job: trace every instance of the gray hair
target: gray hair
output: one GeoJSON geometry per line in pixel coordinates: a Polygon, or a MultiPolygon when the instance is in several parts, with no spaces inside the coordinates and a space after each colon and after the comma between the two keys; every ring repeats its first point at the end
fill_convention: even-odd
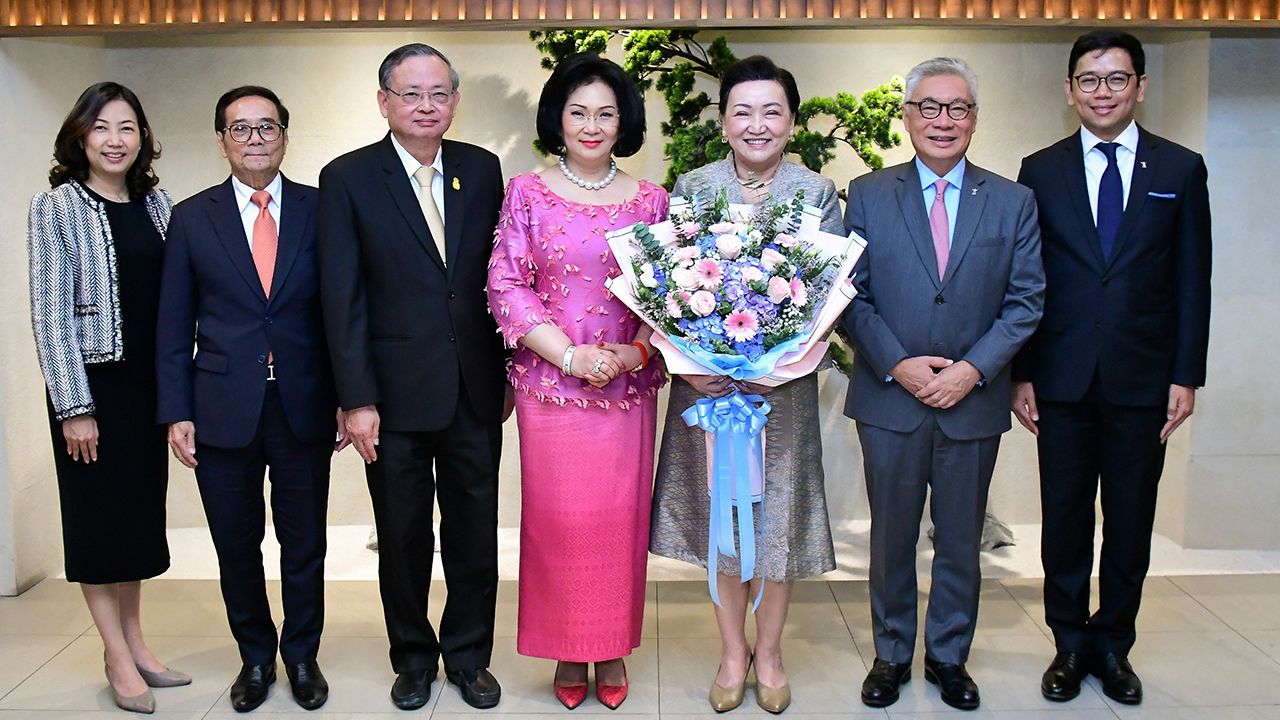
{"type": "Polygon", "coordinates": [[[978,81],[976,75],[967,63],[961,59],[948,57],[936,57],[920,63],[910,70],[906,77],[906,84],[904,100],[911,100],[920,82],[926,78],[943,75],[959,76],[965,80],[969,89],[970,98],[974,104],[978,105],[978,81]]]}
{"type": "Polygon", "coordinates": [[[456,91],[460,85],[460,77],[446,56],[438,50],[428,45],[421,43],[411,43],[397,48],[389,53],[381,64],[379,70],[379,85],[382,90],[390,90],[389,83],[392,72],[403,62],[412,57],[434,57],[439,59],[448,67],[453,90],[456,91]]]}

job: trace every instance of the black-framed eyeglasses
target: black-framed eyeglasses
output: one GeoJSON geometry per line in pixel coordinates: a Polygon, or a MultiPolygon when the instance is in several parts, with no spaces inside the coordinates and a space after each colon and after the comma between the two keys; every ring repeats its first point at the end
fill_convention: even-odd
{"type": "Polygon", "coordinates": [[[921,101],[907,101],[903,105],[915,106],[922,118],[929,120],[936,119],[945,111],[950,119],[954,121],[962,121],[977,108],[976,104],[958,100],[948,103],[941,103],[931,99],[926,99],[921,101]]]}
{"type": "Polygon", "coordinates": [[[448,105],[456,91],[439,89],[428,92],[423,92],[414,90],[399,92],[387,88],[386,91],[399,98],[403,106],[414,107],[419,105],[425,101],[429,101],[432,105],[441,106],[448,105]]]}
{"type": "Polygon", "coordinates": [[[1104,77],[1093,73],[1084,73],[1077,75],[1072,78],[1083,93],[1095,93],[1104,82],[1111,92],[1120,92],[1126,89],[1130,82],[1131,78],[1136,77],[1136,73],[1118,71],[1109,74],[1104,77]]]}
{"type": "Polygon", "coordinates": [[[265,121],[255,125],[244,123],[232,123],[223,130],[233,141],[243,144],[250,141],[254,132],[257,132],[262,141],[267,143],[275,141],[281,137],[287,126],[269,121],[265,121]]]}

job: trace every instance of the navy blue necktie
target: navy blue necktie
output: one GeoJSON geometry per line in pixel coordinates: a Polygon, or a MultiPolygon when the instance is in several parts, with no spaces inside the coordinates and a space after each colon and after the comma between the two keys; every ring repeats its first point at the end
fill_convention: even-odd
{"type": "Polygon", "coordinates": [[[1112,142],[1101,142],[1094,146],[1106,155],[1108,164],[1101,178],[1098,192],[1096,225],[1103,259],[1109,259],[1117,236],[1124,210],[1123,188],[1116,155],[1119,144],[1112,142]]]}

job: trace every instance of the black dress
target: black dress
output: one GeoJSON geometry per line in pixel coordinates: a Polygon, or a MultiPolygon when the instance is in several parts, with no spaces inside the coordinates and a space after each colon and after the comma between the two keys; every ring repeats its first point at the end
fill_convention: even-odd
{"type": "Polygon", "coordinates": [[[109,202],[89,191],[94,198],[105,203],[116,257],[124,355],[121,361],[85,365],[99,433],[98,460],[92,463],[74,462],[68,453],[60,421],[55,420],[51,403],[48,407],[60,497],[66,578],[72,582],[99,584],[136,581],[157,576],[170,567],[166,532],[167,454],[166,429],[156,423],[155,338],[163,241],[149,215],[145,201],[109,202]]]}

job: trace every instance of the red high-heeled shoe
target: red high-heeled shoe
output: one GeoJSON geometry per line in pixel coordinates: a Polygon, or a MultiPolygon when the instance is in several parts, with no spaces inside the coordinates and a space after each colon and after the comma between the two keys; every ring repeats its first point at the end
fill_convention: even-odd
{"type": "Polygon", "coordinates": [[[615,710],[624,702],[627,697],[629,689],[629,684],[624,666],[624,676],[622,685],[610,685],[604,684],[599,681],[598,663],[597,665],[596,697],[600,703],[611,710],[615,710]]]}
{"type": "MultiPolygon", "coordinates": [[[[588,685],[586,682],[570,684],[563,684],[557,680],[553,680],[553,686],[555,697],[566,709],[573,710],[584,702],[588,693],[588,685]]],[[[560,663],[557,661],[557,676],[560,663]]]]}

